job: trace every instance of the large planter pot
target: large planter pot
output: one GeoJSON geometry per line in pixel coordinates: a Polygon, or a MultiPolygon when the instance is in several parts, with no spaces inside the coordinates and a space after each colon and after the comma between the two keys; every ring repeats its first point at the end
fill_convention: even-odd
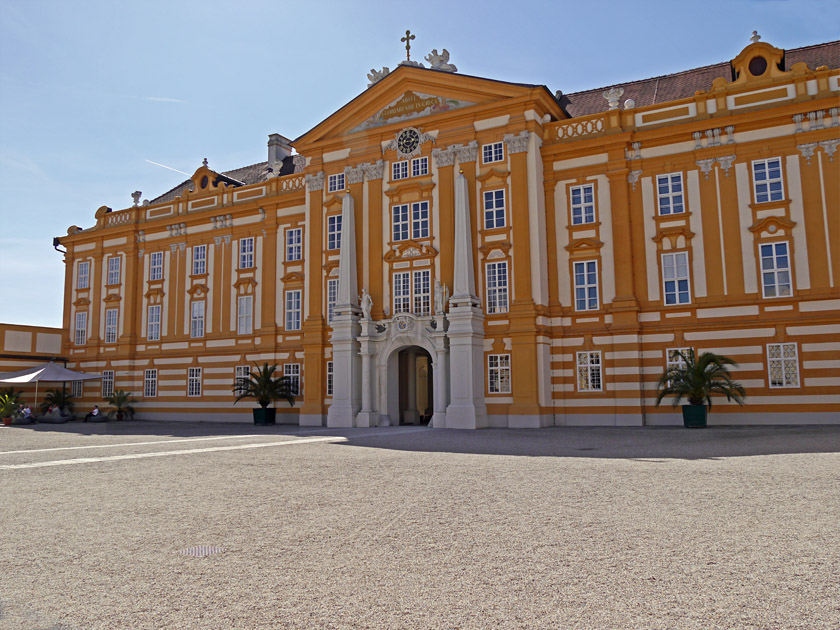
{"type": "Polygon", "coordinates": [[[707,407],[704,405],[683,405],[682,409],[684,424],[684,428],[706,428],[707,424],[707,407]]]}
{"type": "Polygon", "coordinates": [[[5,417],[4,416],[3,421],[4,426],[11,426],[13,421],[13,418],[11,417],[5,417]]]}
{"type": "Polygon", "coordinates": [[[254,425],[274,425],[276,417],[276,408],[255,408],[253,411],[254,425]]]}

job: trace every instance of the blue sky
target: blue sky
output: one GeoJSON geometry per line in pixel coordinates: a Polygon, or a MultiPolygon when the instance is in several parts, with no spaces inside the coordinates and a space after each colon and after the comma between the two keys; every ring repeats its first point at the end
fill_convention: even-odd
{"type": "Polygon", "coordinates": [[[0,302],[0,322],[61,326],[64,273],[62,256],[52,249],[52,237],[66,234],[68,225],[90,226],[97,207],[128,208],[135,189],[152,199],[186,178],[149,161],[192,174],[206,156],[212,169],[227,170],[265,160],[267,134],[277,132],[294,139],[364,90],[370,68],[395,67],[406,52],[399,40],[408,27],[416,34],[412,56],[420,59],[433,48],[447,48],[460,72],[510,81],[545,84],[552,90],[570,92],[621,83],[729,60],[747,44],[752,30],[758,30],[765,42],[787,49],[840,38],[840,3],[825,1],[740,0],[692,2],[551,2],[511,1],[394,3],[368,2],[168,0],[117,1],[0,0],[0,270],[5,296],[0,302]]]}

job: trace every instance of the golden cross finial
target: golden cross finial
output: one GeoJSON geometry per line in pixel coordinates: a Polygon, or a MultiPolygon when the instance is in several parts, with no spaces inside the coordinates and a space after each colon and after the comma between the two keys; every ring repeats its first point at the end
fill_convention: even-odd
{"type": "Polygon", "coordinates": [[[410,42],[415,39],[415,35],[410,34],[410,30],[406,30],[405,37],[402,37],[400,41],[405,42],[406,46],[407,56],[407,61],[410,61],[410,42]]]}

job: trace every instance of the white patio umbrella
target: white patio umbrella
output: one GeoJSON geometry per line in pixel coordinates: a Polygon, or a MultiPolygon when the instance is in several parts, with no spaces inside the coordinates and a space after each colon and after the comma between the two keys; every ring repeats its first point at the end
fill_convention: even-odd
{"type": "Polygon", "coordinates": [[[83,381],[89,380],[102,379],[101,375],[94,375],[67,369],[51,361],[48,363],[15,372],[0,374],[0,383],[22,384],[36,382],[35,399],[35,404],[37,405],[38,386],[41,381],[50,382],[83,381]]]}

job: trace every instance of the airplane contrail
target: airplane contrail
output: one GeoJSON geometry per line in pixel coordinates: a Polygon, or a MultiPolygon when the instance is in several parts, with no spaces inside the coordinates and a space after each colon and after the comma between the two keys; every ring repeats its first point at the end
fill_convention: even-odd
{"type": "Polygon", "coordinates": [[[146,162],[177,172],[182,174],[185,175],[189,176],[189,174],[179,170],[159,163],[146,159],[145,160],[146,162]]]}

